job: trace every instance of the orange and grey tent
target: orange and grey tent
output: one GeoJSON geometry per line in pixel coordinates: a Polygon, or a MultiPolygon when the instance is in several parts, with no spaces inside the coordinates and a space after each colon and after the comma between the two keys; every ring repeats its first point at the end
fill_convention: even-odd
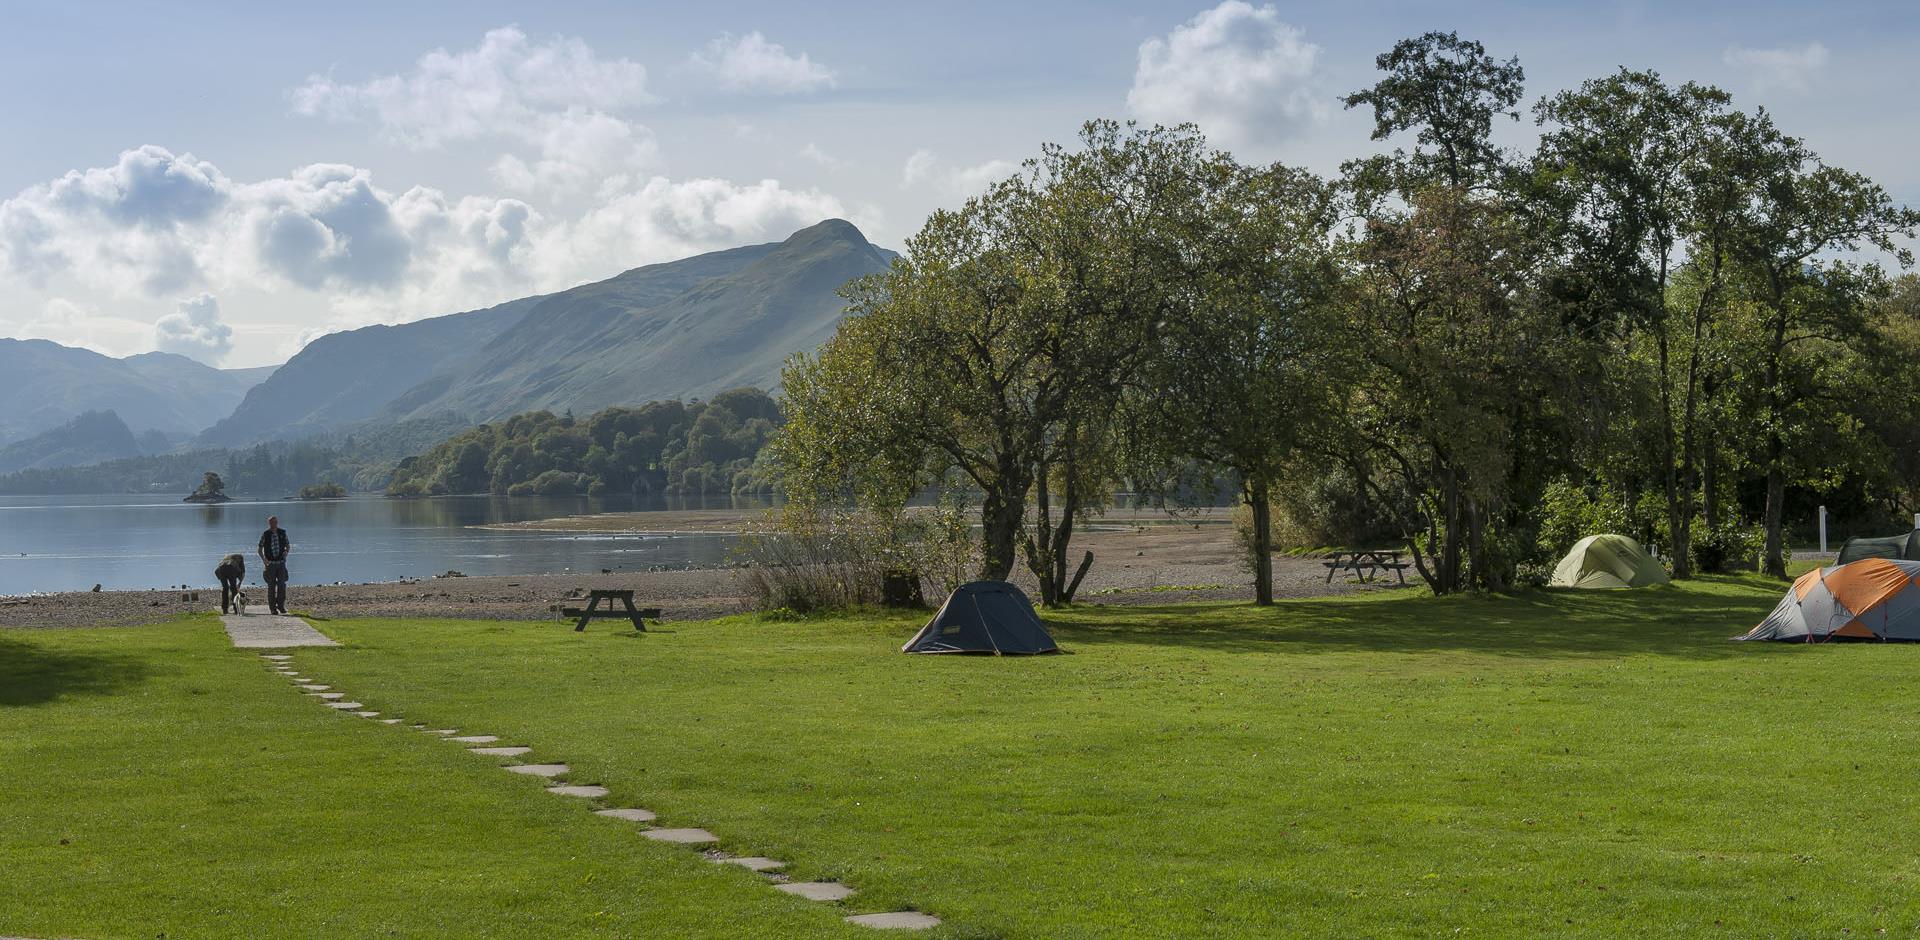
{"type": "Polygon", "coordinates": [[[1845,640],[1920,641],[1920,561],[1870,558],[1810,571],[1798,578],[1774,611],[1749,633],[1735,639],[1815,642],[1845,640]]]}

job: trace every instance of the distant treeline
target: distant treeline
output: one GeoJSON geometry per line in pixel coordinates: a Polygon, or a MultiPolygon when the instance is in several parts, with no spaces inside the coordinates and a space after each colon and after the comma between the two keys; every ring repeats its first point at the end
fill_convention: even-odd
{"type": "Polygon", "coordinates": [[[313,484],[336,484],[350,491],[380,491],[386,487],[401,460],[444,438],[465,423],[454,419],[430,419],[380,427],[363,426],[294,443],[278,442],[237,449],[211,449],[119,459],[86,466],[28,470],[0,476],[0,495],[34,495],[162,492],[188,494],[201,482],[204,472],[216,472],[224,479],[228,493],[256,496],[285,496],[313,484]]]}
{"type": "Polygon", "coordinates": [[[638,407],[613,407],[580,421],[570,413],[533,412],[469,429],[398,465],[386,493],[395,496],[487,493],[513,496],[618,493],[683,495],[768,493],[773,489],[772,474],[760,463],[761,450],[783,420],[777,403],[762,390],[743,388],[723,392],[706,402],[654,401],[638,407]]]}

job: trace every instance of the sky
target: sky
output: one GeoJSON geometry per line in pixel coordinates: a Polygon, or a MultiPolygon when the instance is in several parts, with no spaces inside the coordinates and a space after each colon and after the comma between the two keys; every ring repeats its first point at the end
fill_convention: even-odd
{"type": "MultiPolygon", "coordinates": [[[[325,332],[454,313],[607,277],[629,268],[737,245],[773,241],[826,217],[849,218],[876,243],[898,249],[933,209],[955,205],[1095,117],[1193,123],[1241,159],[1285,162],[1332,174],[1343,160],[1375,151],[1368,114],[1342,110],[1338,97],[1374,82],[1373,57],[1401,37],[1452,29],[1525,67],[1529,102],[1624,66],[1724,87],[1742,108],[1763,106],[1831,163],[1872,175],[1902,201],[1920,205],[1920,112],[1909,79],[1920,10],[1914,3],[1496,2],[1051,2],[889,3],[335,2],[322,7],[252,3],[0,4],[0,336],[43,338],[119,356],[163,349],[226,368],[277,364],[325,332]]],[[[1531,119],[1500,129],[1510,146],[1530,146],[1531,119]]]]}

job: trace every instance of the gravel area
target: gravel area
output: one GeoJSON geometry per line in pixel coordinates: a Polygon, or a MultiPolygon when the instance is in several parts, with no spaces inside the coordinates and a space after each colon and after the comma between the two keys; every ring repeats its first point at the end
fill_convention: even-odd
{"type": "MultiPolygon", "coordinates": [[[[461,619],[554,620],[552,607],[595,588],[632,588],[640,606],[661,607],[666,620],[703,619],[746,610],[750,603],[736,570],[712,568],[687,570],[427,579],[415,582],[290,587],[289,608],[294,613],[321,619],[360,617],[448,617],[461,619]]],[[[1138,524],[1102,524],[1077,533],[1073,553],[1091,549],[1097,558],[1079,594],[1082,604],[1158,604],[1203,600],[1251,600],[1251,576],[1242,568],[1230,526],[1220,522],[1158,523],[1143,517],[1138,524]]],[[[218,610],[219,591],[201,588],[196,601],[180,590],[77,592],[0,599],[0,628],[73,627],[147,624],[183,614],[218,610]]],[[[1326,571],[1317,558],[1275,558],[1275,593],[1282,597],[1310,597],[1394,588],[1390,586],[1324,582],[1326,571]]],[[[618,519],[591,530],[580,520],[568,519],[568,531],[638,531],[639,520],[618,519]]],[[[1034,578],[1021,566],[1011,578],[1033,594],[1034,578]]]]}

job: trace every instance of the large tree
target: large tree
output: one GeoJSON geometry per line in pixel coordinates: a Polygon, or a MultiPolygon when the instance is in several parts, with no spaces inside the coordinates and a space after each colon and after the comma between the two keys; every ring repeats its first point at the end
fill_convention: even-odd
{"type": "Polygon", "coordinates": [[[1758,308],[1757,340],[1745,365],[1764,421],[1759,462],[1765,478],[1763,562],[1769,574],[1786,575],[1783,529],[1786,484],[1796,458],[1793,414],[1818,393],[1819,383],[1809,384],[1806,370],[1794,367],[1802,346],[1818,342],[1854,344],[1867,328],[1868,301],[1883,287],[1879,268],[1833,259],[1830,255],[1873,247],[1892,256],[1902,267],[1912,264],[1912,255],[1905,243],[1920,227],[1920,213],[1895,202],[1883,187],[1863,175],[1824,164],[1802,141],[1774,130],[1764,111],[1754,118],[1747,151],[1757,170],[1757,181],[1728,240],[1727,253],[1745,294],[1758,308]]]}
{"type": "MultiPolygon", "coordinates": [[[[1534,113],[1545,128],[1535,165],[1532,212],[1566,242],[1563,294],[1572,328],[1591,331],[1618,352],[1631,352],[1643,336],[1652,348],[1652,464],[1666,507],[1667,543],[1675,577],[1691,574],[1690,537],[1699,482],[1698,448],[1705,347],[1714,292],[1711,286],[1680,310],[1669,310],[1669,287],[1692,234],[1711,241],[1723,230],[1724,211],[1710,190],[1711,174],[1731,170],[1714,161],[1729,100],[1725,92],[1691,83],[1670,87],[1654,72],[1624,70],[1541,101],[1534,113]]],[[[1632,382],[1639,374],[1630,358],[1622,355],[1610,371],[1614,380],[1632,382]]]]}
{"type": "Polygon", "coordinates": [[[955,211],[935,213],[889,272],[862,280],[849,288],[850,316],[817,356],[800,356],[786,371],[784,386],[789,424],[776,452],[799,494],[844,493],[895,504],[952,471],[966,476],[982,493],[982,578],[1005,578],[1019,549],[1039,580],[1044,604],[1069,603],[1087,564],[1069,565],[1073,527],[1110,491],[1118,467],[1115,416],[1128,380],[1142,368],[1175,301],[1169,288],[1187,264],[1177,236],[1199,183],[1205,143],[1192,128],[1149,128],[1094,121],[1084,128],[1078,149],[1050,146],[1023,172],[955,211]]]}
{"type": "Polygon", "coordinates": [[[1179,309],[1165,324],[1162,344],[1135,397],[1141,437],[1153,443],[1137,449],[1161,457],[1161,472],[1150,477],[1211,495],[1211,474],[1198,484],[1166,469],[1193,466],[1223,470],[1236,479],[1252,517],[1251,559],[1254,567],[1256,604],[1273,603],[1271,504],[1274,488],[1306,437],[1329,419],[1339,360],[1330,323],[1339,274],[1330,248],[1336,205],[1332,187],[1309,172],[1279,166],[1247,168],[1222,155],[1210,165],[1201,208],[1187,237],[1193,274],[1181,284],[1179,309]]]}

